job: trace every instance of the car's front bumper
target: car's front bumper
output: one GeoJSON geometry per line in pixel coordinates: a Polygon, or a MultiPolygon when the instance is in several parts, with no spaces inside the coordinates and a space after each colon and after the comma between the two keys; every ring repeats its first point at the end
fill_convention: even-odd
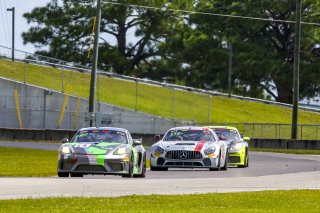
{"type": "Polygon", "coordinates": [[[228,165],[245,165],[245,161],[246,147],[242,147],[244,148],[241,148],[241,150],[237,152],[233,152],[229,151],[228,156],[228,165]]]}
{"type": "Polygon", "coordinates": [[[58,172],[63,173],[71,173],[92,174],[117,175],[128,174],[129,170],[129,162],[130,156],[125,155],[121,157],[115,156],[117,157],[112,157],[104,155],[94,155],[72,154],[66,155],[60,155],[58,162],[58,172]]]}
{"type": "Polygon", "coordinates": [[[217,158],[212,158],[206,157],[199,159],[189,159],[183,160],[166,158],[164,155],[159,157],[151,155],[150,159],[150,163],[152,167],[165,168],[217,168],[218,166],[218,162],[217,158]]]}

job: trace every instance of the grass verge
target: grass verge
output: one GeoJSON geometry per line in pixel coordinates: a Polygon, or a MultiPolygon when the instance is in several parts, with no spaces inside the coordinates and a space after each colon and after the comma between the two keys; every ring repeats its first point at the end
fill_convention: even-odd
{"type": "Polygon", "coordinates": [[[1,155],[0,156],[0,176],[4,176],[37,177],[42,177],[53,176],[57,175],[57,165],[58,151],[52,151],[38,150],[19,148],[11,148],[1,147],[0,150],[1,155]]]}
{"type": "Polygon", "coordinates": [[[7,212],[69,212],[208,212],[212,211],[217,212],[304,212],[320,212],[320,206],[319,199],[320,190],[294,190],[290,191],[270,191],[256,192],[234,193],[197,194],[191,195],[174,195],[128,196],[113,198],[105,198],[101,197],[85,198],[78,197],[66,198],[27,199],[13,200],[0,200],[0,212],[7,212]]]}
{"type": "MultiPolygon", "coordinates": [[[[17,148],[12,148],[0,147],[0,153],[5,153],[0,155],[0,176],[5,177],[3,176],[10,177],[40,177],[57,176],[57,167],[58,151],[35,150],[31,149],[17,148]]],[[[150,166],[150,160],[147,160],[147,168],[151,167],[150,166]]]]}
{"type": "MultiPolygon", "coordinates": [[[[212,122],[235,122],[246,123],[250,122],[265,123],[290,123],[292,110],[289,108],[275,106],[259,103],[214,96],[210,99],[208,95],[199,94],[166,88],[144,84],[139,84],[138,89],[138,111],[170,118],[189,120],[203,123],[212,122]]],[[[62,74],[62,70],[50,67],[28,64],[26,68],[26,82],[35,85],[58,91],[64,90],[67,93],[87,98],[89,97],[89,89],[90,75],[86,73],[71,72],[65,70],[63,74],[65,88],[62,88],[62,83],[61,78],[62,74]]],[[[99,97],[101,102],[109,103],[134,110],[136,106],[136,89],[134,81],[127,81],[101,76],[99,78],[99,97]]],[[[0,60],[0,76],[16,80],[22,82],[24,81],[24,64],[19,62],[12,62],[8,60],[0,60]]],[[[299,122],[303,124],[320,123],[320,114],[301,111],[299,114],[299,122]]]]}
{"type": "Polygon", "coordinates": [[[250,148],[250,151],[265,152],[283,153],[290,154],[296,154],[313,155],[320,155],[320,150],[298,150],[292,149],[275,149],[259,148],[250,148]]]}

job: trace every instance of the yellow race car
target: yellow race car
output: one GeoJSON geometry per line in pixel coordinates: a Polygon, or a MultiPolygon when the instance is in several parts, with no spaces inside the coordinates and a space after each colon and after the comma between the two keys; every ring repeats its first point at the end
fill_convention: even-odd
{"type": "Polygon", "coordinates": [[[228,126],[207,126],[210,128],[215,131],[215,132],[219,138],[219,140],[225,141],[227,143],[228,147],[228,165],[232,165],[244,168],[249,166],[249,155],[248,142],[246,142],[250,140],[250,138],[246,137],[243,138],[241,137],[237,128],[228,126]]]}

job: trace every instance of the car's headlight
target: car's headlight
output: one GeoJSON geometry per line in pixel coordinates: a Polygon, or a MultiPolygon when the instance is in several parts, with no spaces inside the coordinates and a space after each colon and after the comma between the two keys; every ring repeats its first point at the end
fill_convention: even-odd
{"type": "Polygon", "coordinates": [[[164,149],[160,148],[162,147],[157,146],[154,150],[154,154],[155,153],[163,154],[164,153],[164,149]]]}
{"type": "Polygon", "coordinates": [[[61,149],[61,153],[64,154],[71,154],[71,150],[69,146],[63,146],[61,149]]]}
{"type": "Polygon", "coordinates": [[[118,155],[122,155],[127,153],[127,147],[120,147],[115,151],[114,150],[113,154],[118,155]]]}
{"type": "Polygon", "coordinates": [[[233,145],[232,145],[230,149],[230,150],[234,150],[235,151],[240,150],[243,146],[243,144],[241,143],[237,143],[233,145]]]}
{"type": "Polygon", "coordinates": [[[216,151],[216,147],[211,147],[205,150],[204,151],[205,154],[207,155],[212,154],[216,151]]]}

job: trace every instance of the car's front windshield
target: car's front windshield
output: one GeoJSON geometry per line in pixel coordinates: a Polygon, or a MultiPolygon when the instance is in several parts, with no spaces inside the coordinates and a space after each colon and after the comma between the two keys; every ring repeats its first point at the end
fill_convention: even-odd
{"type": "Polygon", "coordinates": [[[183,129],[177,129],[175,130],[171,130],[164,136],[163,141],[215,141],[215,138],[211,131],[205,130],[201,130],[183,129]]]}
{"type": "Polygon", "coordinates": [[[241,140],[239,133],[235,130],[227,129],[214,129],[214,130],[218,137],[223,136],[226,140],[231,141],[237,141],[241,140]]]}
{"type": "Polygon", "coordinates": [[[121,131],[111,130],[85,130],[83,131],[79,131],[74,137],[71,141],[72,142],[80,143],[83,142],[106,142],[121,143],[126,144],[127,142],[127,140],[126,133],[121,131]]]}

